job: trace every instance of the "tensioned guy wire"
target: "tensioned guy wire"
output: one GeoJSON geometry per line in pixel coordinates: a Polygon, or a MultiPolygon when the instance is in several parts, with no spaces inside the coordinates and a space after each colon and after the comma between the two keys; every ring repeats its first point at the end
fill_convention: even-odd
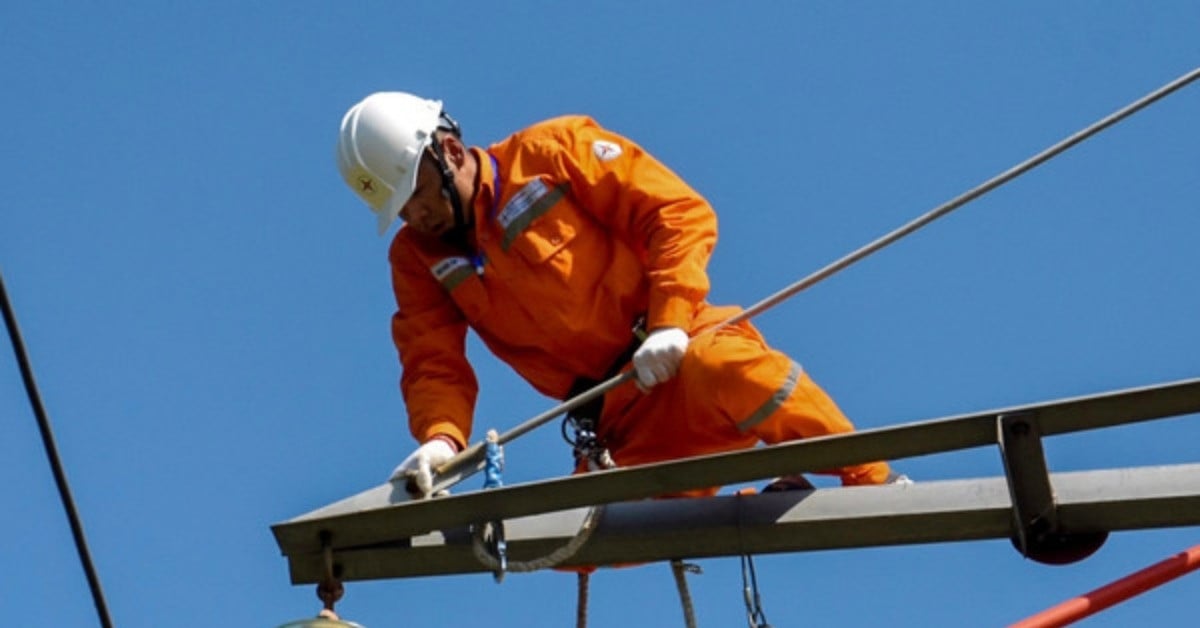
{"type": "MultiPolygon", "coordinates": [[[[705,333],[747,320],[759,314],[892,243],[1014,179],[1153,103],[1185,86],[1200,77],[1200,66],[1057,143],[989,180],[864,246],[751,306],[705,333]]],[[[592,388],[520,424],[499,436],[499,444],[505,444],[566,412],[577,408],[634,377],[634,372],[630,370],[605,380],[592,388]]],[[[480,464],[483,454],[483,443],[475,443],[436,470],[438,476],[461,475],[448,483],[438,483],[435,478],[435,488],[445,488],[471,474],[467,467],[480,464]]]]}
{"type": "Polygon", "coordinates": [[[112,628],[112,623],[97,573],[90,556],[81,522],[71,494],[68,482],[58,454],[49,419],[41,399],[30,363],[4,283],[2,271],[0,274],[0,303],[11,343],[20,369],[27,394],[37,420],[43,443],[72,532],[75,545],[89,585],[102,628],[112,628]]]}

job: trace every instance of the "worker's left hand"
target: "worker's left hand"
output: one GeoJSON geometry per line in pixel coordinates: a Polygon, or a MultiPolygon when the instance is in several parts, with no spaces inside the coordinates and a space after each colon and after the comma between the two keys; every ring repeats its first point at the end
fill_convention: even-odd
{"type": "Polygon", "coordinates": [[[407,483],[411,482],[418,492],[414,497],[428,497],[432,489],[434,470],[439,466],[450,460],[455,454],[455,449],[448,440],[436,436],[423,444],[413,452],[392,472],[389,481],[403,481],[407,483]]]}
{"type": "Polygon", "coordinates": [[[683,329],[676,327],[667,327],[654,330],[635,352],[632,359],[639,386],[644,389],[666,382],[676,374],[689,342],[689,337],[683,329]]]}

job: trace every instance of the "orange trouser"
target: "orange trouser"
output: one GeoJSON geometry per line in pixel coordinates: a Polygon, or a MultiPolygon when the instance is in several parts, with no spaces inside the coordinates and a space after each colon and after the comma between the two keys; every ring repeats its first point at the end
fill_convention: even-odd
{"type": "MultiPolygon", "coordinates": [[[[760,441],[770,444],[816,436],[850,432],[855,428],[831,399],[790,357],[769,347],[753,326],[746,322],[711,332],[694,334],[676,377],[644,394],[631,384],[620,386],[607,394],[598,432],[619,467],[750,448],[760,441]]],[[[824,474],[840,476],[843,485],[878,484],[885,482],[890,472],[885,461],[820,471],[824,474]]],[[[730,313],[724,308],[710,308],[705,314],[707,319],[722,320],[730,313]]],[[[688,491],[679,496],[703,496],[716,494],[720,487],[688,491]]]]}

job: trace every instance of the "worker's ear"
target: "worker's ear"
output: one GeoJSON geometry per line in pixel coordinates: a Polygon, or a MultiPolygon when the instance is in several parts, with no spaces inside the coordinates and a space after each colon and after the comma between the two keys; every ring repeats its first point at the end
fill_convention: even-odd
{"type": "Polygon", "coordinates": [[[445,159],[456,169],[462,168],[467,158],[467,150],[464,144],[458,138],[451,134],[445,133],[437,140],[441,142],[445,159]]]}

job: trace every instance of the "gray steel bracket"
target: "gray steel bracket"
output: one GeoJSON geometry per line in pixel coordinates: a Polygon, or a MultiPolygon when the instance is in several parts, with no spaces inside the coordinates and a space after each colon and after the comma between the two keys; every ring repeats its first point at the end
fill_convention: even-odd
{"type": "Polygon", "coordinates": [[[1107,531],[1072,531],[1063,529],[1058,517],[1058,511],[1041,440],[1042,434],[1036,412],[1001,413],[997,419],[997,439],[1003,462],[1011,499],[1014,524],[1013,545],[1025,557],[1047,564],[1066,564],[1079,561],[1091,555],[1103,544],[1107,537],[1107,531]]]}

